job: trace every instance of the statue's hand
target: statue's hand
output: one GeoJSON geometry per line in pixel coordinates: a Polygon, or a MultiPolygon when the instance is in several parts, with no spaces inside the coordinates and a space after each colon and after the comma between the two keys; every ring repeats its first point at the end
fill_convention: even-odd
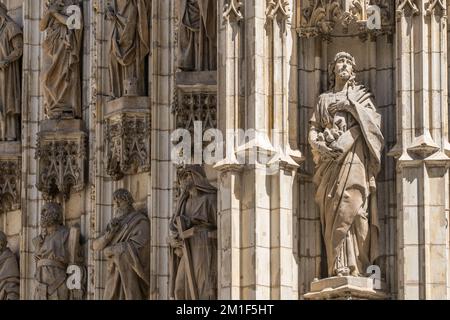
{"type": "Polygon", "coordinates": [[[342,150],[338,148],[331,148],[326,145],[327,144],[323,142],[316,144],[316,148],[320,155],[322,159],[329,159],[333,160],[339,158],[339,157],[342,153],[342,150]]]}
{"type": "Polygon", "coordinates": [[[343,111],[349,111],[351,107],[351,103],[347,100],[343,100],[345,101],[340,101],[336,103],[329,106],[328,110],[333,116],[336,112],[343,111]]]}

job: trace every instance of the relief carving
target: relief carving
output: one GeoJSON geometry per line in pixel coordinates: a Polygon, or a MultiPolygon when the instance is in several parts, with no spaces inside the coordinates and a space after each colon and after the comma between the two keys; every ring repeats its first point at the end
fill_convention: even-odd
{"type": "Polygon", "coordinates": [[[170,297],[179,300],[212,300],[217,298],[217,195],[217,189],[210,184],[202,167],[198,165],[189,165],[179,171],[179,179],[181,187],[181,193],[175,213],[170,222],[170,230],[171,234],[170,241],[171,252],[170,257],[170,297]]]}
{"type": "Polygon", "coordinates": [[[81,9],[79,6],[79,0],[48,0],[46,4],[44,15],[40,23],[40,31],[46,31],[46,35],[42,46],[44,54],[43,87],[45,113],[48,119],[66,119],[81,118],[81,92],[80,51],[82,44],[82,25],[81,9]],[[79,20],[73,25],[72,15],[73,6],[77,7],[80,13],[79,20]]]}
{"type": "Polygon", "coordinates": [[[316,170],[314,181],[317,187],[316,202],[319,207],[326,252],[329,276],[366,276],[367,267],[373,264],[378,255],[378,236],[379,230],[376,195],[376,177],[380,169],[381,155],[384,145],[384,140],[381,130],[381,117],[378,113],[369,90],[355,81],[355,58],[347,53],[342,52],[337,54],[330,68],[330,91],[321,95],[310,122],[309,142],[312,148],[316,170]]]}
{"type": "Polygon", "coordinates": [[[120,189],[114,192],[113,197],[114,206],[116,211],[115,216],[106,227],[106,232],[92,243],[94,251],[102,251],[107,259],[108,271],[103,299],[107,300],[147,300],[149,292],[150,273],[149,268],[149,259],[150,251],[149,247],[150,235],[150,231],[149,220],[146,215],[134,209],[133,205],[134,201],[130,192],[125,189],[120,189]]]}
{"type": "Polygon", "coordinates": [[[393,10],[391,0],[310,0],[309,3],[305,1],[305,3],[301,2],[300,7],[300,24],[298,30],[301,37],[313,37],[321,35],[327,38],[340,24],[343,33],[348,33],[351,27],[365,39],[367,33],[378,35],[392,32],[393,16],[391,13],[393,10]],[[375,28],[374,21],[379,25],[375,28]]]}
{"type": "Polygon", "coordinates": [[[8,16],[6,6],[0,2],[0,141],[16,141],[20,140],[21,91],[21,72],[20,61],[23,51],[23,37],[21,28],[8,16]]]}

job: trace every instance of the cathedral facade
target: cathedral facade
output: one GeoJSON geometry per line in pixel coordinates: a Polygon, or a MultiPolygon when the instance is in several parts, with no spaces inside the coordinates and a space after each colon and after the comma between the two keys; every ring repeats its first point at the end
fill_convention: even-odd
{"type": "Polygon", "coordinates": [[[316,299],[450,299],[449,167],[448,34],[447,16],[450,3],[442,0],[0,0],[0,299],[80,300],[255,299],[289,300],[316,299]]]}

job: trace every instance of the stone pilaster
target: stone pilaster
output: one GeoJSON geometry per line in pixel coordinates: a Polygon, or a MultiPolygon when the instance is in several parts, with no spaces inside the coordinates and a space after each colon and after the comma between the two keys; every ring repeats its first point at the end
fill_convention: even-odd
{"type": "Polygon", "coordinates": [[[292,60],[295,66],[296,46],[292,41],[291,26],[291,12],[292,4],[288,1],[225,1],[221,27],[219,31],[219,47],[224,48],[219,56],[218,87],[224,90],[219,91],[218,126],[225,134],[227,130],[253,130],[254,134],[246,144],[239,143],[239,139],[231,134],[226,134],[225,142],[226,158],[214,166],[222,172],[219,184],[219,297],[223,299],[294,299],[298,298],[297,279],[297,265],[293,255],[294,239],[293,190],[294,172],[298,165],[292,157],[302,158],[289,143],[295,142],[289,134],[288,120],[296,118],[296,99],[291,90],[296,87],[296,79],[292,77],[292,60]],[[248,159],[256,159],[256,163],[250,163],[248,159]],[[271,162],[261,161],[266,156],[271,162]],[[243,162],[242,154],[249,157],[243,162]]]}
{"type": "Polygon", "coordinates": [[[424,0],[399,0],[396,4],[397,26],[396,44],[397,48],[397,125],[397,144],[390,153],[397,158],[397,188],[398,221],[397,240],[398,247],[399,299],[448,299],[449,272],[448,267],[449,252],[448,250],[449,236],[448,232],[449,184],[448,168],[450,164],[448,142],[448,132],[447,33],[446,1],[424,0]]]}
{"type": "Polygon", "coordinates": [[[150,299],[168,299],[169,263],[168,230],[169,220],[172,215],[173,205],[173,184],[175,180],[174,167],[171,162],[170,145],[170,135],[174,128],[174,118],[171,110],[174,88],[174,72],[175,42],[173,38],[175,24],[175,1],[168,1],[152,0],[152,21],[151,42],[153,46],[153,52],[150,64],[151,92],[151,112],[152,116],[151,137],[152,144],[151,149],[151,188],[148,201],[149,207],[151,231],[150,286],[150,299]]]}

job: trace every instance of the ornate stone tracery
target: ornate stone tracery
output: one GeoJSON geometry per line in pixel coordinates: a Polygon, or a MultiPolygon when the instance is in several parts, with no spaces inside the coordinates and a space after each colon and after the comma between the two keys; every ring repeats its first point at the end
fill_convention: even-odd
{"type": "Polygon", "coordinates": [[[86,145],[86,135],[83,131],[57,130],[53,131],[49,130],[42,130],[38,135],[36,154],[36,158],[38,161],[38,176],[37,187],[43,194],[44,198],[50,200],[55,198],[58,194],[62,194],[67,200],[71,193],[82,191],[85,185],[85,180],[84,176],[85,170],[85,161],[87,156],[86,145]]]}
{"type": "Polygon", "coordinates": [[[106,142],[107,157],[108,161],[107,166],[107,173],[115,180],[120,180],[126,174],[149,171],[150,167],[150,117],[148,113],[122,113],[119,115],[106,118],[106,133],[107,137],[106,142]]]}
{"type": "Polygon", "coordinates": [[[297,28],[298,32],[301,37],[313,37],[321,35],[326,38],[340,25],[343,33],[349,33],[349,30],[353,30],[364,38],[364,34],[372,33],[376,35],[392,33],[392,3],[388,0],[313,0],[308,3],[300,2],[297,15],[299,15],[297,28]],[[370,7],[375,5],[380,8],[381,29],[377,30],[372,30],[368,28],[367,23],[372,14],[375,14],[370,7]]]}

